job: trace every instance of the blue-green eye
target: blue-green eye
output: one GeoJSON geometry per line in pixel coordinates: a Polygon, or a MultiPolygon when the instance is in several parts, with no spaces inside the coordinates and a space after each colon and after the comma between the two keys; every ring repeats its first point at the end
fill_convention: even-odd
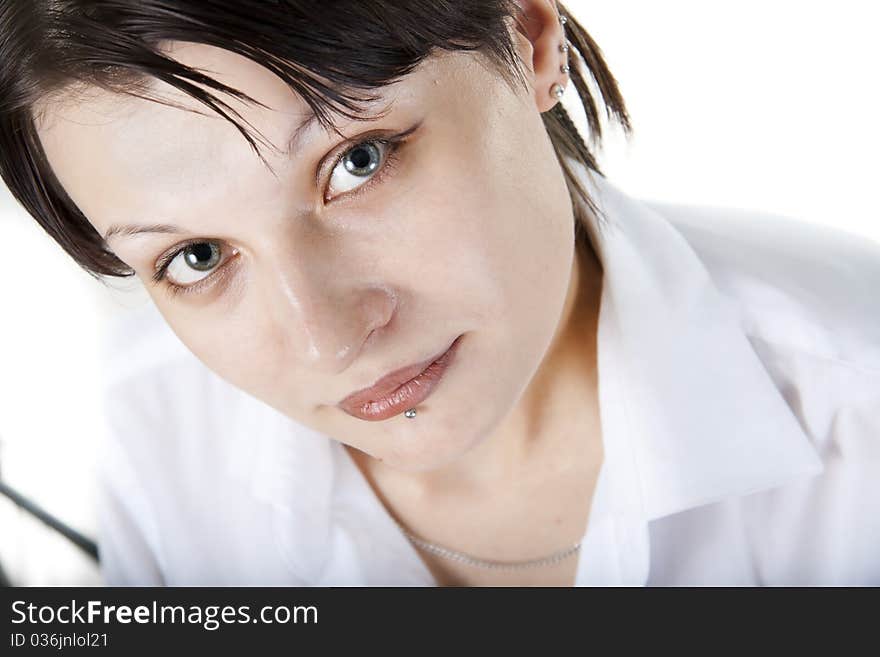
{"type": "Polygon", "coordinates": [[[220,247],[212,242],[198,242],[186,246],[173,257],[165,269],[165,274],[173,284],[185,286],[196,282],[205,278],[211,274],[221,262],[222,258],[220,247]]]}
{"type": "Polygon", "coordinates": [[[387,143],[382,141],[368,141],[357,145],[343,154],[334,168],[330,178],[329,187],[332,195],[344,193],[361,186],[372,178],[381,168],[391,146],[387,143]]]}

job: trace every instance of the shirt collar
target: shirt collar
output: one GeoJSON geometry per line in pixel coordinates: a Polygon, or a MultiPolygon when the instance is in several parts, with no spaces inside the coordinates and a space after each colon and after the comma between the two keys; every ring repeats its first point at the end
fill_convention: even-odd
{"type": "Polygon", "coordinates": [[[575,160],[571,161],[605,220],[587,222],[586,231],[604,270],[598,344],[600,403],[606,459],[611,460],[612,474],[630,488],[617,503],[649,520],[722,499],[767,489],[824,470],[821,459],[744,334],[734,304],[720,293],[699,257],[667,218],[619,189],[575,160]]]}

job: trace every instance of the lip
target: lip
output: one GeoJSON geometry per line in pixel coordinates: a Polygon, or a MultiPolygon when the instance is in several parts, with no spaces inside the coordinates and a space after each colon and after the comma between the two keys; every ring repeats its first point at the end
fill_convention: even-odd
{"type": "Polygon", "coordinates": [[[417,405],[429,396],[441,379],[453,358],[463,334],[457,337],[443,352],[421,362],[394,371],[382,377],[371,386],[355,392],[338,402],[337,406],[351,416],[368,421],[378,421],[387,419],[417,405]]]}

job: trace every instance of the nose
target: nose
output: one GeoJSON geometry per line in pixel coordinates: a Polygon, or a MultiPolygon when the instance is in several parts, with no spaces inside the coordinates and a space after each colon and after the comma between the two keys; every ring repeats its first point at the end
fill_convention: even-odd
{"type": "Polygon", "coordinates": [[[323,257],[300,258],[288,251],[276,260],[277,266],[267,273],[269,297],[265,300],[270,309],[275,342],[283,346],[288,355],[312,370],[331,375],[344,371],[358,355],[372,334],[390,323],[397,307],[397,296],[389,286],[365,280],[363,273],[359,275],[350,261],[342,268],[333,256],[323,257]]]}

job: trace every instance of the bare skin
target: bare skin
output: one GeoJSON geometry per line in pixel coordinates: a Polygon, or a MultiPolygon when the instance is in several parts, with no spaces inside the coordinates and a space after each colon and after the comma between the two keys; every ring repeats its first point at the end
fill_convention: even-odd
{"type": "MultiPolygon", "coordinates": [[[[545,557],[580,541],[587,528],[590,506],[603,457],[599,411],[596,353],[597,326],[602,284],[601,266],[591,249],[582,248],[573,264],[571,283],[561,326],[546,360],[523,396],[534,404],[535,412],[531,417],[536,435],[541,435],[541,425],[568,417],[568,427],[554,435],[554,441],[537,442],[526,446],[521,460],[511,460],[499,467],[497,479],[481,490],[464,490],[453,481],[432,489],[354,448],[346,447],[372,487],[396,520],[413,533],[433,542],[483,559],[513,561],[545,557]],[[566,380],[574,397],[542,397],[566,380]]],[[[577,553],[551,566],[517,570],[483,570],[420,550],[419,554],[440,586],[573,586],[579,557],[577,553]]],[[[512,414],[505,422],[516,423],[521,419],[512,414]]]]}
{"type": "MultiPolygon", "coordinates": [[[[426,539],[494,560],[528,559],[557,551],[582,538],[596,475],[602,460],[595,369],[595,329],[602,272],[591,250],[576,258],[573,210],[565,181],[540,116],[558,102],[548,89],[568,79],[560,72],[562,32],[553,0],[522,0],[529,28],[514,33],[529,83],[528,90],[514,90],[470,52],[433,55],[403,81],[382,90],[385,116],[365,123],[339,120],[348,142],[315,126],[289,155],[283,152],[292,127],[306,116],[306,105],[283,82],[251,61],[224,50],[198,44],[168,43],[168,53],[265,103],[271,110],[229,100],[279,151],[263,151],[275,174],[263,165],[233,127],[178,92],[156,83],[156,91],[200,114],[94,89],[46,101],[38,128],[49,162],[68,194],[102,235],[111,249],[136,271],[167,323],[194,354],[221,377],[289,417],[344,444],[391,513],[426,539]],[[389,371],[433,355],[463,334],[456,361],[413,420],[400,415],[378,423],[346,415],[335,403],[389,371]],[[370,138],[387,137],[412,129],[391,167],[386,158],[371,179],[355,180],[336,159],[370,138]],[[158,262],[193,242],[216,248],[219,263],[207,273],[194,270],[177,254],[164,281],[151,281],[158,262]],[[166,224],[163,232],[115,232],[114,227],[166,224]]],[[[439,583],[518,583],[520,578],[462,570],[431,562],[439,583]]],[[[554,568],[529,573],[528,584],[572,584],[575,559],[554,568]]]]}

